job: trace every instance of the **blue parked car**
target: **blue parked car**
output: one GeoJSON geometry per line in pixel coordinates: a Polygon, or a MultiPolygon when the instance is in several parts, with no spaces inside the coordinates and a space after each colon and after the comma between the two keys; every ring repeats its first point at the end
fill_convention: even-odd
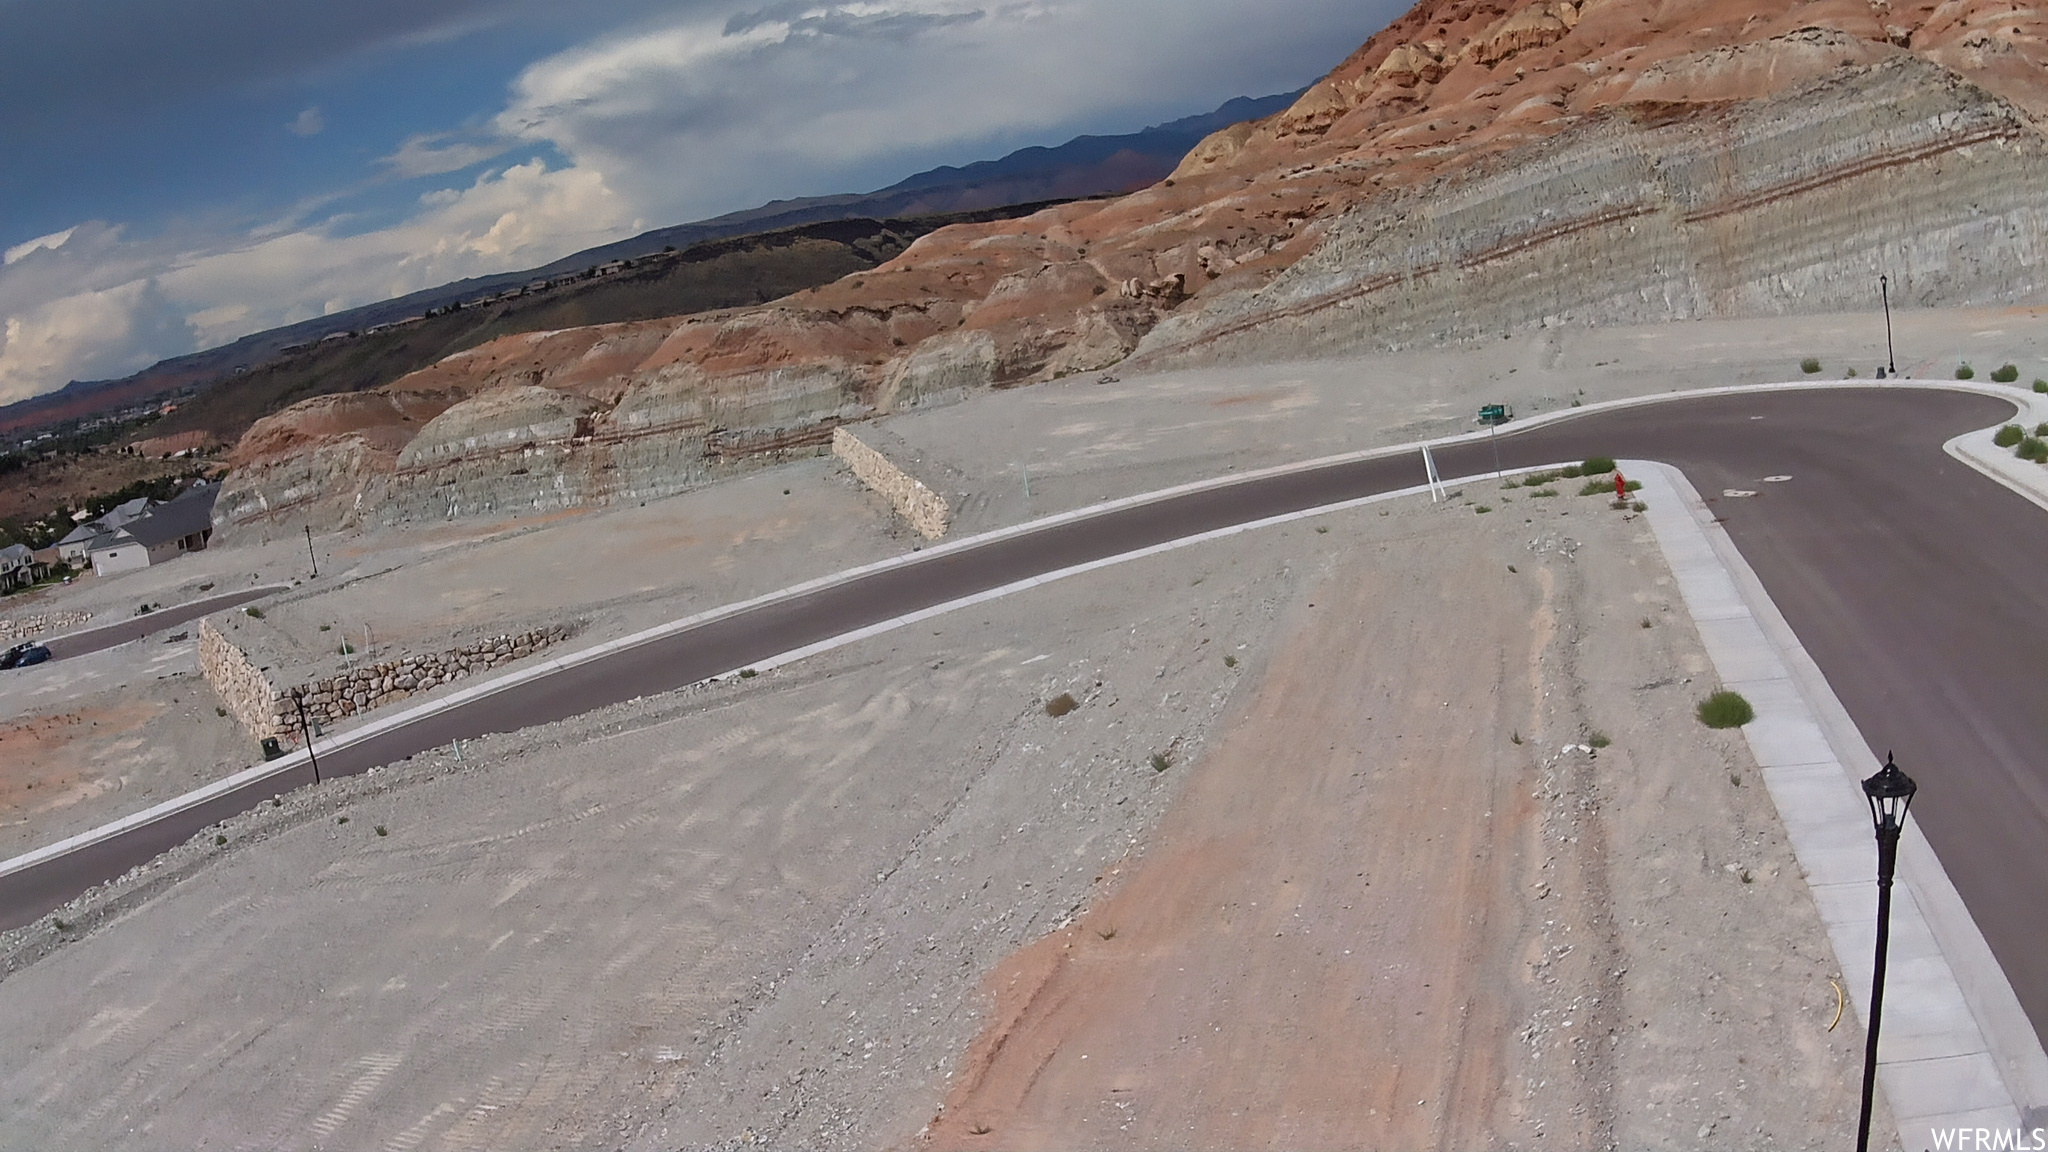
{"type": "Polygon", "coordinates": [[[41,663],[51,659],[50,650],[45,646],[32,642],[26,642],[17,645],[0,654],[0,669],[14,669],[41,663]]]}

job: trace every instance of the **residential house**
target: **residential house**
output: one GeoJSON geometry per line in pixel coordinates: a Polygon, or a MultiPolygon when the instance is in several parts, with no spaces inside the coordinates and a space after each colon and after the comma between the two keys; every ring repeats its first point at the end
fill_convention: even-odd
{"type": "Polygon", "coordinates": [[[201,481],[171,500],[154,507],[105,536],[94,540],[89,555],[96,575],[103,576],[147,567],[207,547],[212,531],[211,517],[219,486],[201,481]]]}
{"type": "Polygon", "coordinates": [[[137,497],[108,510],[98,518],[81,523],[57,543],[58,553],[62,561],[75,567],[83,564],[91,552],[120,528],[146,513],[154,503],[146,497],[137,497]]]}
{"type": "Polygon", "coordinates": [[[47,574],[47,565],[37,559],[31,549],[22,544],[13,544],[0,549],[0,591],[10,591],[30,586],[47,574]]]}

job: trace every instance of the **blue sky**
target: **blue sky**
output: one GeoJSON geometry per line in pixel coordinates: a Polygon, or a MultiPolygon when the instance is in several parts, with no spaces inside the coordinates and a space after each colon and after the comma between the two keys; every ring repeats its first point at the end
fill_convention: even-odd
{"type": "Polygon", "coordinates": [[[540,264],[589,245],[778,198],[872,189],[938,163],[965,163],[1087,132],[1120,132],[1312,81],[1405,7],[1399,0],[888,0],[817,4],[799,0],[327,0],[0,0],[0,402],[107,375],[274,326],[468,276],[540,264]]]}

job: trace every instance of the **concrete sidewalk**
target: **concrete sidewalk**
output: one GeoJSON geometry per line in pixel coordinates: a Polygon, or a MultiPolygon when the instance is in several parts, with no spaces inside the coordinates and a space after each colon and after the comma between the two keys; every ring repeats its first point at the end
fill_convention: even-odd
{"type": "MultiPolygon", "coordinates": [[[[1876,930],[1875,840],[1859,781],[1881,765],[1822,675],[1699,495],[1676,468],[1629,460],[1622,470],[1642,482],[1648,518],[1723,686],[1738,691],[1754,705],[1758,718],[1743,729],[1818,906],[1857,1013],[1867,1022],[1876,930]]],[[[2048,1122],[2048,1058],[2011,988],[1930,847],[1910,820],[1902,843],[1888,961],[1886,1014],[1880,1037],[1879,1081],[1907,1150],[1947,1146],[1937,1134],[1964,1128],[2012,1131],[2048,1122]]]]}

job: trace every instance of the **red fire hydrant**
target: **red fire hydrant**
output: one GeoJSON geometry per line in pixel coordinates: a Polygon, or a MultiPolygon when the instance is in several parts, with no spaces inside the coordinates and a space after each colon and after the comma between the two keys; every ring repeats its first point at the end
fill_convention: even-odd
{"type": "Polygon", "coordinates": [[[1617,469],[1615,475],[1615,484],[1616,500],[1621,501],[1626,499],[1626,483],[1624,475],[1617,469]]]}

